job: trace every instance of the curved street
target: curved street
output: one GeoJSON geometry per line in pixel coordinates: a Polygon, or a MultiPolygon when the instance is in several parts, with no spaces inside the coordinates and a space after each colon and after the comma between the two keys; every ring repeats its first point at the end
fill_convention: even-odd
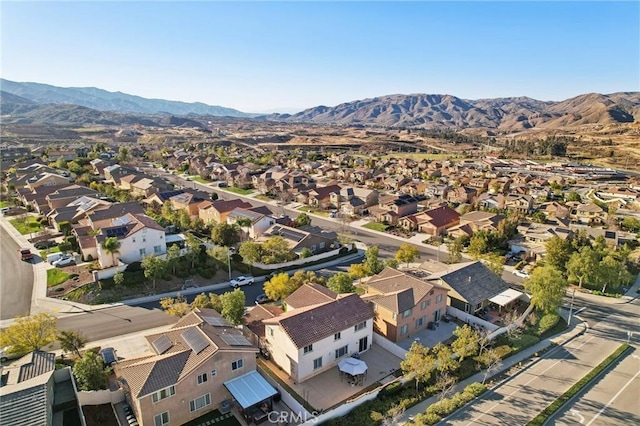
{"type": "MultiPolygon", "coordinates": [[[[18,255],[18,249],[20,248],[16,242],[2,226],[0,228],[0,320],[12,319],[19,315],[29,315],[31,308],[32,295],[34,276],[32,263],[23,262],[18,255]]],[[[41,261],[38,257],[37,261],[41,261]]]]}

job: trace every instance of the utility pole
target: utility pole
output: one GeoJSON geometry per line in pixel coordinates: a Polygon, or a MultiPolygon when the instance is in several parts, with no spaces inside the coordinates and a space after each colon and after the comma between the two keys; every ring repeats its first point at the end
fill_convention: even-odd
{"type": "Polygon", "coordinates": [[[571,321],[573,312],[573,308],[575,293],[575,289],[573,289],[572,297],[571,299],[570,310],[568,318],[567,323],[570,327],[571,324],[571,321]]]}
{"type": "Polygon", "coordinates": [[[231,248],[227,248],[228,266],[229,280],[230,282],[232,278],[231,269],[231,265],[230,258],[231,248]]]}

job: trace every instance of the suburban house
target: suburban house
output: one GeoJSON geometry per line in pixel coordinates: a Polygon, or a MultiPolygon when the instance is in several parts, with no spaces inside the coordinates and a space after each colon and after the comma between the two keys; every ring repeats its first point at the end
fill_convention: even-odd
{"type": "Polygon", "coordinates": [[[396,225],[402,217],[416,213],[418,209],[418,203],[424,201],[424,198],[420,197],[414,197],[404,194],[403,195],[397,196],[386,197],[380,200],[378,205],[370,209],[373,216],[380,222],[396,225]]]}
{"type": "Polygon", "coordinates": [[[434,236],[441,236],[445,234],[448,229],[459,224],[460,220],[460,215],[454,210],[447,206],[443,206],[404,217],[399,220],[398,225],[409,231],[416,231],[428,234],[434,236]]]}
{"type": "Polygon", "coordinates": [[[205,201],[210,199],[210,195],[204,192],[189,190],[184,190],[182,193],[173,195],[167,200],[171,202],[171,207],[175,210],[183,210],[187,212],[192,219],[199,217],[199,209],[201,204],[205,201]]]}
{"type": "Polygon", "coordinates": [[[74,184],[57,189],[56,191],[50,193],[45,196],[46,206],[38,205],[37,209],[40,213],[45,214],[52,210],[68,205],[71,202],[83,196],[95,198],[99,198],[100,194],[96,191],[85,186],[74,184]]]}
{"type": "Polygon", "coordinates": [[[291,310],[273,318],[263,320],[267,347],[273,361],[279,366],[298,384],[318,374],[335,367],[341,358],[368,350],[372,342],[374,312],[372,306],[355,294],[337,295],[335,300],[291,310]]]}
{"type": "Polygon", "coordinates": [[[354,187],[342,187],[339,192],[334,192],[330,194],[331,205],[340,210],[344,213],[350,215],[360,215],[364,209],[374,205],[378,202],[378,191],[374,189],[354,187]]]}
{"type": "Polygon", "coordinates": [[[258,206],[260,207],[246,208],[237,208],[231,211],[227,217],[227,223],[232,224],[236,223],[240,220],[246,219],[250,224],[247,226],[240,226],[241,231],[247,236],[252,239],[256,239],[266,232],[276,221],[272,216],[272,212],[265,206],[258,206]]]}
{"type": "Polygon", "coordinates": [[[512,194],[504,195],[500,194],[497,198],[501,209],[505,209],[527,214],[533,210],[533,198],[528,195],[520,195],[512,194]]]}
{"type": "Polygon", "coordinates": [[[3,425],[20,425],[38,426],[63,425],[63,419],[70,424],[81,424],[80,418],[64,412],[78,407],[78,403],[70,367],[57,370],[55,360],[56,356],[54,352],[33,351],[8,366],[2,367],[2,382],[0,388],[0,418],[3,425]]]}
{"type": "Polygon", "coordinates": [[[50,150],[47,154],[47,160],[50,162],[54,162],[61,159],[65,161],[72,161],[76,159],[77,155],[76,151],[72,150],[50,150]]]}
{"type": "Polygon", "coordinates": [[[463,204],[468,203],[472,203],[479,192],[474,188],[469,187],[462,185],[455,188],[450,189],[447,193],[446,200],[453,203],[463,204]]]}
{"type": "Polygon", "coordinates": [[[494,273],[480,261],[466,262],[450,265],[427,261],[422,264],[421,268],[431,273],[426,277],[427,282],[449,289],[447,305],[467,313],[473,314],[487,306],[491,303],[490,299],[495,297],[508,290],[509,286],[502,278],[494,273]]]}
{"type": "Polygon", "coordinates": [[[49,223],[51,225],[58,231],[61,231],[60,226],[61,223],[75,224],[89,212],[112,204],[108,201],[86,196],[81,196],[67,205],[53,210],[46,215],[49,223]]]}
{"type": "Polygon", "coordinates": [[[26,186],[31,190],[33,190],[41,186],[55,186],[60,185],[69,184],[71,178],[54,173],[41,173],[36,175],[29,178],[26,182],[26,186]]]}
{"type": "Polygon", "coordinates": [[[505,216],[494,213],[482,211],[474,211],[465,214],[460,217],[460,221],[458,225],[449,229],[447,233],[453,237],[465,236],[464,235],[471,237],[476,231],[483,230],[489,232],[497,231],[499,222],[503,220],[505,216]]]}
{"type": "Polygon", "coordinates": [[[603,208],[593,203],[585,203],[583,204],[579,204],[573,209],[571,213],[574,220],[579,223],[592,225],[591,224],[605,223],[607,211],[606,213],[603,208]]]}
{"type": "Polygon", "coordinates": [[[295,228],[280,224],[275,224],[268,228],[259,239],[265,241],[270,237],[275,236],[282,236],[287,242],[291,250],[295,253],[299,255],[303,249],[308,248],[312,253],[317,254],[338,248],[341,244],[337,241],[338,235],[332,231],[327,231],[322,228],[315,226],[307,226],[295,228]]]}
{"type": "Polygon", "coordinates": [[[340,185],[335,184],[325,186],[316,186],[315,188],[305,191],[301,191],[296,198],[298,202],[321,208],[338,207],[332,204],[332,193],[338,193],[341,189],[340,185]]]}
{"type": "Polygon", "coordinates": [[[305,283],[299,288],[284,300],[287,311],[303,308],[313,305],[329,302],[336,300],[338,295],[326,287],[316,283],[305,283]]]}
{"type": "Polygon", "coordinates": [[[146,336],[151,353],[117,362],[115,369],[116,376],[126,392],[128,402],[132,406],[140,426],[182,425],[219,407],[223,402],[234,398],[243,410],[260,403],[278,393],[255,371],[257,349],[236,329],[213,309],[195,309],[166,331],[146,336]],[[244,395],[233,393],[237,386],[248,379],[255,381],[255,390],[244,395]]]}
{"type": "Polygon", "coordinates": [[[373,304],[375,314],[374,331],[391,341],[396,342],[409,338],[413,334],[425,329],[432,322],[437,322],[446,313],[448,289],[435,283],[424,281],[406,273],[388,267],[365,283],[366,291],[362,298],[373,304]]]}
{"type": "Polygon", "coordinates": [[[103,269],[118,264],[117,259],[127,264],[142,260],[144,256],[152,254],[161,255],[166,253],[165,229],[144,213],[144,209],[136,202],[129,203],[116,203],[101,209],[97,209],[90,212],[74,226],[74,232],[78,238],[78,243],[84,259],[88,260],[89,258],[98,260],[103,269]],[[112,237],[120,242],[120,248],[114,253],[108,253],[102,245],[105,240],[112,237]]]}
{"type": "Polygon", "coordinates": [[[199,204],[199,218],[203,220],[205,224],[218,223],[227,223],[227,218],[232,211],[237,208],[243,208],[248,209],[253,208],[251,204],[240,199],[236,199],[225,201],[226,200],[205,201],[199,204]]]}
{"type": "Polygon", "coordinates": [[[261,349],[266,349],[265,328],[263,321],[277,316],[285,312],[281,307],[270,304],[256,304],[256,306],[248,310],[248,311],[243,317],[243,326],[242,331],[246,338],[255,346],[261,349]]]}

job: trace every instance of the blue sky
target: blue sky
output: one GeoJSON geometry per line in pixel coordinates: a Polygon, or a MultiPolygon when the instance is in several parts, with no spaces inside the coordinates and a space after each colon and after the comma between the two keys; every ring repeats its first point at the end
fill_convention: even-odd
{"type": "Polygon", "coordinates": [[[242,2],[11,2],[1,1],[1,77],[16,81],[31,81],[63,86],[93,86],[147,97],[200,102],[236,108],[247,112],[295,111],[318,105],[332,106],[344,102],[395,93],[445,93],[468,99],[513,96],[528,96],[545,100],[560,100],[588,92],[640,91],[640,4],[636,2],[546,2],[242,2]]]}

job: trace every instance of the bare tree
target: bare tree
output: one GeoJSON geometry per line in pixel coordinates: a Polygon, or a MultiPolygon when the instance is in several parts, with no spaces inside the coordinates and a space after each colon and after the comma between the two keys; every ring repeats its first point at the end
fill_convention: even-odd
{"type": "Polygon", "coordinates": [[[480,357],[483,353],[483,352],[491,342],[489,338],[492,332],[488,329],[484,328],[476,331],[478,335],[478,340],[479,355],[480,357]]]}
{"type": "Polygon", "coordinates": [[[396,405],[387,411],[387,415],[382,422],[382,426],[394,426],[399,424],[401,418],[404,413],[405,409],[398,405],[396,405]]]}
{"type": "Polygon", "coordinates": [[[501,368],[502,364],[502,360],[496,350],[492,348],[487,350],[483,355],[479,357],[480,364],[479,367],[485,367],[482,384],[485,384],[486,380],[494,374],[501,368]]]}
{"type": "Polygon", "coordinates": [[[438,399],[442,400],[446,398],[453,392],[456,381],[454,377],[450,375],[448,371],[442,372],[444,373],[439,374],[437,380],[435,384],[436,389],[438,389],[440,393],[438,399]]]}
{"type": "Polygon", "coordinates": [[[508,312],[504,315],[503,320],[506,327],[508,337],[511,339],[515,339],[519,338],[522,334],[522,325],[519,321],[519,317],[518,316],[517,311],[513,310],[513,311],[508,312]]]}

